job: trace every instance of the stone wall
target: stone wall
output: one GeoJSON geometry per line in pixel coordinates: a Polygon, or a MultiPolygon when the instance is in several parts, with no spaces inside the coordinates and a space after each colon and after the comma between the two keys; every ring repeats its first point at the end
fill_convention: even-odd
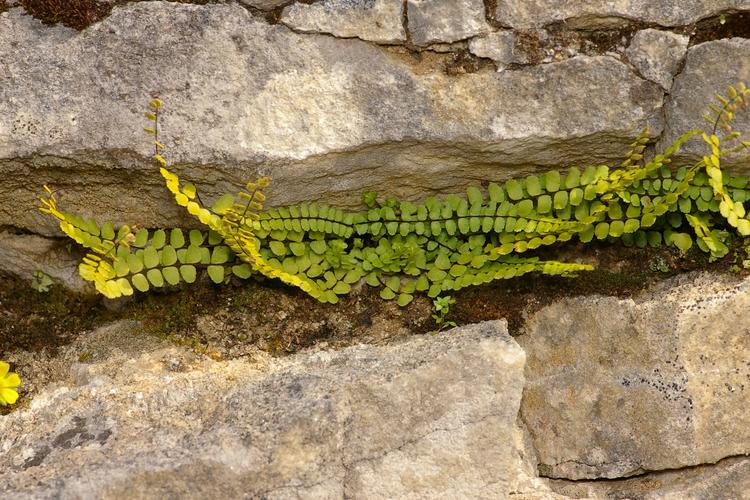
{"type": "MultiPolygon", "coordinates": [[[[141,112],[149,95],[158,93],[167,105],[162,138],[182,175],[195,181],[210,197],[243,184],[243,180],[262,173],[275,178],[270,201],[279,204],[324,198],[343,206],[358,205],[360,191],[367,189],[418,199],[433,191],[455,192],[472,183],[504,179],[533,170],[619,161],[632,138],[646,126],[662,147],[686,129],[701,125],[703,111],[714,92],[740,80],[750,80],[750,40],[730,35],[747,35],[747,0],[581,2],[445,0],[327,0],[310,3],[248,1],[209,4],[114,1],[108,16],[80,31],[60,25],[46,26],[16,5],[0,14],[0,163],[0,228],[56,236],[56,225],[34,209],[43,182],[56,186],[66,207],[99,218],[150,226],[168,226],[186,222],[172,205],[152,164],[141,112]]],[[[750,119],[742,117],[737,128],[748,127],[750,119]]],[[[700,153],[698,141],[688,154],[700,153]]]]}
{"type": "MultiPolygon", "coordinates": [[[[44,24],[15,0],[0,0],[0,269],[28,277],[38,267],[72,288],[81,288],[73,257],[54,240],[60,230],[35,209],[42,184],[51,184],[65,208],[98,219],[149,227],[191,224],[172,203],[152,162],[142,114],[147,98],[158,94],[166,103],[162,137],[177,172],[195,182],[209,200],[259,174],[272,176],[271,205],[323,199],[346,208],[358,205],[360,192],[369,189],[414,199],[546,169],[605,162],[617,165],[632,139],[647,126],[658,150],[701,122],[706,103],[727,85],[750,80],[750,0],[568,0],[257,0],[182,2],[100,0],[95,22],[44,24]]],[[[218,362],[165,342],[145,341],[139,323],[120,323],[82,334],[58,352],[15,352],[7,359],[24,370],[32,404],[0,419],[0,491],[9,497],[87,497],[94,490],[109,498],[254,494],[266,498],[554,498],[742,498],[750,488],[750,435],[748,431],[748,282],[706,273],[679,277],[631,299],[586,296],[549,304],[527,317],[520,336],[511,339],[503,322],[477,325],[435,337],[410,338],[402,344],[314,350],[280,360],[259,355],[218,362]]],[[[702,153],[700,141],[685,147],[679,161],[690,161],[702,153]]],[[[750,117],[742,115],[736,128],[750,130],[750,117]]],[[[750,170],[748,160],[735,160],[733,169],[750,170]]]]}
{"type": "Polygon", "coordinates": [[[319,347],[282,359],[255,351],[233,360],[215,360],[149,336],[138,322],[122,321],[88,332],[55,352],[14,352],[9,360],[21,368],[31,403],[0,419],[0,493],[9,498],[214,498],[462,498],[562,500],[567,498],[746,499],[750,486],[750,423],[748,413],[750,333],[744,319],[750,305],[750,281],[694,273],[674,279],[630,299],[585,296],[553,303],[530,316],[519,337],[510,338],[505,321],[492,321],[382,345],[359,345],[336,351],[319,347]]]}

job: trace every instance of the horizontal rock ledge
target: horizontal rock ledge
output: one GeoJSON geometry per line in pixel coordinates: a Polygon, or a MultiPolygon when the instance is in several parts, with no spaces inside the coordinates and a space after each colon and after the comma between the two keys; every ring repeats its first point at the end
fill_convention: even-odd
{"type": "Polygon", "coordinates": [[[690,25],[702,19],[728,12],[750,10],[750,0],[670,0],[664,1],[642,0],[615,0],[569,1],[563,2],[552,0],[496,0],[494,16],[496,21],[502,25],[519,29],[538,27],[557,22],[564,22],[570,27],[581,29],[611,26],[621,24],[625,20],[670,27],[690,25]]]}
{"type": "MultiPolygon", "coordinates": [[[[505,498],[515,477],[517,461],[513,436],[523,383],[524,353],[509,336],[504,322],[492,321],[386,346],[356,346],[336,352],[311,352],[280,359],[261,358],[215,362],[181,348],[159,345],[140,334],[137,322],[119,322],[84,335],[72,349],[87,349],[89,361],[61,369],[59,382],[38,394],[29,408],[0,418],[0,470],[4,474],[0,492],[6,498],[103,496],[108,498],[167,496],[190,490],[191,497],[338,498],[395,498],[402,497],[505,498]]],[[[66,360],[78,359],[74,350],[66,360]]]]}
{"type": "Polygon", "coordinates": [[[198,5],[141,1],[115,8],[109,17],[79,33],[63,27],[47,27],[14,7],[0,17],[0,116],[9,117],[0,121],[0,193],[6,202],[0,213],[0,223],[40,233],[53,231],[30,208],[43,182],[58,182],[67,191],[65,207],[99,218],[150,225],[173,226],[179,221],[163,193],[154,191],[157,181],[144,160],[150,153],[149,138],[141,129],[148,124],[142,114],[148,95],[157,91],[166,103],[160,135],[170,161],[189,166],[182,171],[212,196],[261,172],[276,179],[270,203],[284,204],[313,199],[353,206],[363,189],[371,189],[420,199],[434,191],[452,191],[482,180],[499,180],[539,168],[603,162],[618,163],[632,138],[647,125],[655,135],[662,131],[662,88],[637,76],[626,64],[609,57],[579,57],[553,64],[497,73],[490,70],[450,77],[440,68],[424,69],[408,56],[357,40],[296,33],[281,25],[269,25],[238,5],[198,5]]]}

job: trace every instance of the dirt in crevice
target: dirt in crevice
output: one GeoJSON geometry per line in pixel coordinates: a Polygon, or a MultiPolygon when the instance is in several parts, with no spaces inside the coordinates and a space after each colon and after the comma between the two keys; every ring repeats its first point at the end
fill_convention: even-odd
{"type": "Polygon", "coordinates": [[[498,28],[502,28],[495,18],[495,14],[497,9],[497,0],[484,0],[485,15],[485,19],[489,25],[498,28]]]}
{"type": "Polygon", "coordinates": [[[595,270],[578,274],[576,278],[548,276],[538,276],[496,281],[487,285],[468,289],[456,295],[457,301],[451,312],[451,318],[459,324],[502,318],[507,318],[510,333],[515,336],[523,333],[523,326],[530,315],[547,305],[565,298],[595,294],[624,298],[636,295],[645,289],[667,278],[684,273],[703,270],[732,273],[738,276],[750,273],[737,265],[745,251],[738,249],[717,262],[709,262],[708,254],[695,250],[682,257],[676,250],[663,248],[629,248],[619,245],[596,245],[576,243],[556,249],[549,249],[539,254],[541,259],[558,260],[567,262],[578,261],[595,264],[595,270]]]}
{"type": "Polygon", "coordinates": [[[484,69],[491,69],[494,71],[496,68],[494,63],[491,59],[481,58],[472,54],[467,50],[463,50],[451,54],[445,64],[444,71],[447,75],[455,76],[472,73],[476,73],[484,69]]]}
{"type": "MultiPolygon", "coordinates": [[[[220,359],[241,357],[258,349],[280,357],[316,345],[337,348],[359,343],[384,344],[410,335],[429,333],[437,328],[432,318],[432,301],[425,296],[417,296],[412,304],[404,308],[380,298],[377,290],[365,285],[340,299],[337,305],[322,305],[299,290],[275,282],[237,281],[223,287],[204,281],[185,288],[142,294],[126,300],[112,301],[96,296],[76,295],[54,285],[48,294],[32,290],[26,282],[7,275],[0,275],[0,357],[18,350],[32,351],[49,350],[72,342],[81,333],[117,319],[141,320],[148,333],[220,359]]],[[[446,319],[461,325],[506,317],[511,334],[520,335],[527,317],[544,306],[562,298],[591,294],[625,297],[634,295],[650,285],[680,273],[698,270],[744,274],[735,264],[743,258],[738,251],[713,264],[701,251],[691,251],[685,257],[665,248],[628,248],[618,245],[592,244],[572,244],[539,254],[542,259],[595,263],[596,270],[571,278],[530,275],[463,290],[452,294],[456,301],[446,319]]]]}
{"type": "Polygon", "coordinates": [[[110,14],[113,5],[105,3],[100,3],[95,0],[19,0],[19,4],[31,15],[45,24],[53,25],[59,23],[76,30],[80,30],[106,17],[110,14]]]}
{"type": "MultiPolygon", "coordinates": [[[[93,0],[18,0],[19,4],[24,8],[26,12],[43,23],[49,25],[61,24],[79,31],[109,16],[112,10],[116,6],[143,0],[111,0],[104,2],[93,0]]],[[[204,5],[218,2],[218,0],[165,0],[171,2],[204,5]]],[[[0,13],[3,9],[4,0],[0,0],[0,13]]]]}
{"type": "Polygon", "coordinates": [[[690,46],[709,41],[737,37],[750,38],[750,12],[733,12],[705,19],[693,25],[687,34],[691,35],[690,46]]]}
{"type": "Polygon", "coordinates": [[[554,23],[542,29],[533,29],[515,30],[516,40],[514,49],[524,60],[521,66],[557,62],[579,55],[598,56],[608,54],[622,54],[630,42],[631,38],[640,27],[627,23],[621,26],[610,28],[601,28],[593,30],[573,30],[561,23],[554,23]]]}

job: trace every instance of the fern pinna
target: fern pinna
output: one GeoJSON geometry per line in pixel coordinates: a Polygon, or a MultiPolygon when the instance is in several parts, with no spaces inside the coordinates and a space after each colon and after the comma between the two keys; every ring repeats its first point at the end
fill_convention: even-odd
{"type": "Polygon", "coordinates": [[[647,246],[672,245],[684,253],[695,244],[716,259],[729,252],[726,243],[733,233],[750,236],[750,225],[745,206],[750,197],[746,178],[727,176],[721,169],[722,157],[750,147],[730,126],[735,113],[750,101],[750,91],[741,83],[711,107],[710,131],[688,131],[666,150],[645,162],[646,132],[635,141],[624,162],[615,170],[603,165],[569,169],[564,175],[557,171],[489,184],[487,191],[471,186],[464,196],[429,197],[421,203],[388,199],[379,201],[375,192],[364,193],[365,210],[350,212],[320,203],[307,203],[264,210],[266,176],[247,184],[245,191],[221,197],[210,207],[202,203],[194,185],[181,182],[160,153],[164,146],[158,141],[158,123],[163,104],[159,99],[150,100],[146,116],[153,124],[145,130],[154,136],[154,157],[174,199],[205,226],[205,230],[117,228],[59,210],[55,196],[48,187],[41,210],[59,219],[61,230],[89,251],[79,268],[81,276],[107,297],[114,298],[182,282],[193,283],[202,271],[218,284],[234,276],[245,279],[258,274],[296,286],[322,302],[334,303],[361,280],[380,289],[380,296],[406,306],[418,291],[434,297],[467,287],[533,272],[566,276],[592,269],[589,265],[538,259],[533,250],[567,241],[620,240],[627,245],[647,246]],[[709,152],[694,165],[673,167],[672,158],[686,141],[700,135],[709,152]]]}

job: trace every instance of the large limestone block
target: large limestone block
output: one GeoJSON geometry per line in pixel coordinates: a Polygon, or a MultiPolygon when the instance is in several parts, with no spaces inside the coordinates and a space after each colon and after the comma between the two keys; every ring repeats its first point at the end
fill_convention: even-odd
{"type": "Polygon", "coordinates": [[[528,355],[522,416],[532,436],[542,475],[572,479],[625,477],[647,471],[673,469],[717,461],[725,457],[750,453],[750,417],[747,410],[750,399],[750,277],[741,281],[703,273],[669,281],[651,293],[632,299],[594,296],[564,300],[541,310],[528,321],[524,335],[517,339],[528,355]]]}
{"type": "MultiPolygon", "coordinates": [[[[716,92],[725,95],[727,86],[743,81],[750,86],[750,39],[732,38],[703,43],[690,48],[687,53],[683,70],[675,77],[671,92],[665,105],[666,127],[659,146],[665,147],[687,130],[711,128],[703,118],[704,114],[712,115],[707,106],[715,101],[716,92]]],[[[701,138],[697,137],[682,148],[682,156],[687,161],[697,161],[710,150],[701,138]]],[[[734,130],[742,132],[745,141],[750,133],[750,108],[738,110],[733,123],[734,130]]],[[[740,157],[731,157],[726,159],[726,164],[736,170],[750,169],[750,162],[746,149],[740,157]]]]}
{"type": "Polygon", "coordinates": [[[33,209],[44,181],[56,187],[63,207],[91,216],[153,227],[187,223],[168,196],[155,166],[145,160],[151,153],[142,112],[149,94],[159,92],[166,104],[161,136],[181,175],[195,182],[208,200],[244,185],[248,178],[261,173],[273,176],[270,204],[324,199],[341,206],[358,205],[361,191],[369,189],[417,200],[434,191],[458,191],[481,180],[498,180],[546,167],[619,161],[628,144],[647,123],[656,135],[661,129],[662,89],[634,74],[627,65],[608,57],[576,58],[564,62],[499,74],[490,70],[449,77],[440,67],[420,66],[411,58],[359,40],[296,33],[281,25],[270,25],[236,4],[193,5],[169,2],[136,2],[114,8],[109,17],[79,33],[65,28],[46,27],[17,8],[0,15],[0,199],[0,223],[47,234],[59,234],[54,224],[33,209]]]}
{"type": "Polygon", "coordinates": [[[354,37],[369,41],[388,44],[401,43],[406,41],[406,32],[403,24],[404,2],[400,0],[327,0],[314,4],[295,3],[285,8],[280,21],[297,31],[310,32],[329,33],[339,37],[354,37]]]}
{"type": "Polygon", "coordinates": [[[589,1],[569,0],[497,0],[495,14],[495,18],[501,25],[519,29],[539,27],[555,22],[565,21],[567,26],[582,28],[622,24],[623,19],[664,26],[680,26],[694,23],[704,18],[719,14],[726,11],[750,9],[750,0],[663,0],[659,1],[647,0],[593,0],[589,1]]]}
{"type": "Polygon", "coordinates": [[[359,346],[336,352],[314,352],[276,360],[265,358],[215,362],[173,347],[138,348],[152,343],[139,338],[137,326],[124,322],[96,331],[81,339],[92,361],[88,364],[74,363],[69,376],[39,392],[28,408],[0,418],[0,493],[5,498],[217,498],[507,498],[515,472],[514,430],[522,391],[525,354],[509,336],[504,322],[494,321],[381,347],[359,346]]]}

